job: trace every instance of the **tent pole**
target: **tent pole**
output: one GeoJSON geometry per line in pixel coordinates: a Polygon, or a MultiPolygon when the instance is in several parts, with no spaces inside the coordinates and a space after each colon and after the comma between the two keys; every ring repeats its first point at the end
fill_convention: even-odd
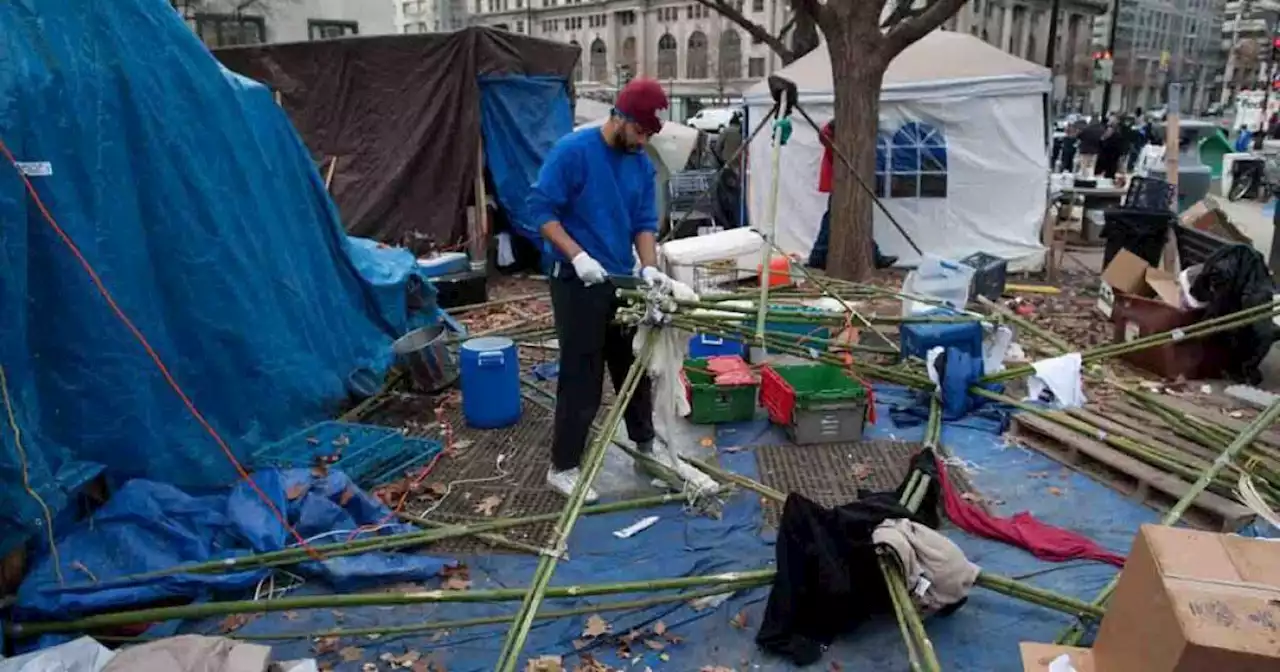
{"type": "Polygon", "coordinates": [[[484,177],[484,168],[483,135],[479,134],[477,145],[477,172],[475,180],[475,215],[471,223],[471,229],[468,233],[468,250],[473,264],[486,262],[487,239],[488,229],[485,182],[484,177]]]}

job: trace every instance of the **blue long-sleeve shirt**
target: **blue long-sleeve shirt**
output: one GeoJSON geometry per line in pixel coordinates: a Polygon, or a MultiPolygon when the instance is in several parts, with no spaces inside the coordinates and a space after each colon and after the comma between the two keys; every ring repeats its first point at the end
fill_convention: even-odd
{"type": "MultiPolygon", "coordinates": [[[[645,152],[624,152],[608,146],[598,126],[579,130],[558,140],[547,155],[527,200],[530,216],[539,229],[548,222],[558,221],[572,238],[610,274],[630,275],[634,270],[633,241],[637,234],[645,231],[656,232],[658,217],[655,201],[655,169],[645,152]]],[[[554,261],[567,261],[559,250],[549,244],[544,252],[554,261]]]]}

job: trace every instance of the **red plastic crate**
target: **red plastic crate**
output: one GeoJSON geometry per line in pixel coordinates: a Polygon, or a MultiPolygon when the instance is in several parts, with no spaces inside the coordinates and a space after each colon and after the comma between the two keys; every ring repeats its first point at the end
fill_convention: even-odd
{"type": "Polygon", "coordinates": [[[772,367],[765,365],[761,370],[760,405],[767,410],[771,422],[776,424],[787,425],[792,422],[796,398],[794,390],[789,383],[778,374],[772,367]]]}

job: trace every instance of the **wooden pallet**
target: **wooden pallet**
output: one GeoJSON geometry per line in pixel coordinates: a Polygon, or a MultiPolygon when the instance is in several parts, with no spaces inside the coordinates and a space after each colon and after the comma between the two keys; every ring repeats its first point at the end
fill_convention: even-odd
{"type": "MultiPolygon", "coordinates": [[[[1191,483],[1143,462],[1101,442],[1031,414],[1020,414],[1014,417],[1014,433],[1020,443],[1095,479],[1141,503],[1160,510],[1167,510],[1191,489],[1191,483]]],[[[1247,507],[1211,492],[1202,492],[1183,516],[1184,522],[1202,529],[1228,532],[1237,530],[1251,522],[1256,515],[1247,507]]]]}

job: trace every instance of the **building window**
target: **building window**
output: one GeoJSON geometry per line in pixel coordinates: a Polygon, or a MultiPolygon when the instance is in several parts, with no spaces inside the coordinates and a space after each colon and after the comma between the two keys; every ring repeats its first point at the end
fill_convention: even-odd
{"type": "Polygon", "coordinates": [[[657,71],[658,79],[675,79],[678,71],[677,54],[677,43],[674,37],[669,34],[665,34],[658,40],[657,71]]]}
{"type": "Polygon", "coordinates": [[[419,22],[417,25],[417,33],[424,34],[428,32],[427,24],[424,22],[419,22]]]}
{"type": "Polygon", "coordinates": [[[636,13],[632,9],[618,13],[618,20],[620,25],[627,26],[634,25],[636,18],[636,13]]]}
{"type": "Polygon", "coordinates": [[[748,77],[753,78],[765,77],[765,59],[761,57],[753,57],[748,59],[748,77]]]}
{"type": "MultiPolygon", "coordinates": [[[[478,14],[482,13],[481,0],[474,0],[474,14],[478,14]]],[[[546,0],[543,0],[545,7],[546,0]]]]}
{"type": "Polygon", "coordinates": [[[592,81],[601,82],[608,82],[607,47],[602,39],[596,38],[592,43],[590,49],[590,72],[592,81]]]}
{"type": "Polygon", "coordinates": [[[208,47],[217,47],[265,43],[265,20],[262,16],[219,14],[198,14],[192,19],[196,33],[208,47]]]}
{"type": "Polygon", "coordinates": [[[742,78],[742,48],[740,36],[734,28],[726,28],[721,33],[719,43],[718,77],[722,80],[742,78]]]}
{"type": "Polygon", "coordinates": [[[570,45],[578,49],[579,55],[574,67],[573,78],[574,82],[580,82],[583,76],[581,46],[576,40],[571,40],[570,45]]]}
{"type": "Polygon", "coordinates": [[[752,0],[752,12],[764,12],[764,0],[752,0]]]}
{"type": "Polygon", "coordinates": [[[629,78],[635,76],[637,72],[636,64],[637,60],[637,39],[633,36],[629,36],[622,42],[620,65],[624,70],[624,77],[629,78]]]}
{"type": "Polygon", "coordinates": [[[947,149],[945,135],[931,124],[912,122],[906,124],[891,136],[881,131],[877,138],[876,163],[876,192],[880,197],[901,198],[945,198],[947,194],[947,149]]]}
{"type": "Polygon", "coordinates": [[[692,79],[706,79],[708,75],[707,37],[700,31],[694,31],[690,36],[687,43],[687,54],[686,58],[687,70],[687,78],[692,79]]]}
{"type": "Polygon", "coordinates": [[[358,34],[358,23],[351,21],[317,20],[308,20],[308,31],[310,41],[336,38],[358,34]]]}
{"type": "Polygon", "coordinates": [[[516,20],[516,31],[514,32],[521,33],[525,32],[524,20],[516,20]]]}

